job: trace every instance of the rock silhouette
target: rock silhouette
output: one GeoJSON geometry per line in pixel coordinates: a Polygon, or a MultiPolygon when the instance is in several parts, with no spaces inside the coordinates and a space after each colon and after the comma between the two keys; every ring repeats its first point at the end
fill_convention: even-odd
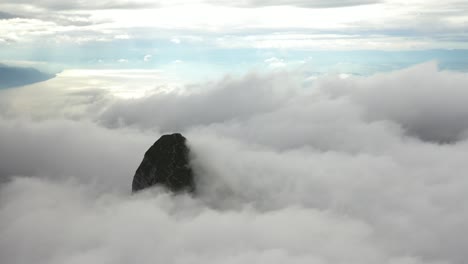
{"type": "Polygon", "coordinates": [[[174,192],[182,192],[180,191],[195,192],[195,186],[192,169],[189,163],[189,149],[186,144],[186,138],[178,133],[168,135],[164,135],[153,144],[146,152],[143,159],[134,176],[132,184],[132,192],[134,192],[154,186],[162,186],[174,192]]]}

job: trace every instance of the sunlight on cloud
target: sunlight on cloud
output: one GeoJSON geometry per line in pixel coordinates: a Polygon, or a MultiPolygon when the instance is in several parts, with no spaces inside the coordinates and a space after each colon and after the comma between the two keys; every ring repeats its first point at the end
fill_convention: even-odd
{"type": "MultiPolygon", "coordinates": [[[[58,75],[54,81],[57,88],[62,87],[67,87],[65,91],[84,91],[90,88],[102,89],[109,92],[113,96],[130,99],[131,98],[139,98],[154,92],[155,88],[158,87],[160,92],[169,92],[177,87],[177,83],[165,77],[163,72],[159,70],[66,70],[58,75]]],[[[46,86],[51,87],[50,82],[46,86]]],[[[123,60],[124,62],[128,60],[123,60]]]]}
{"type": "Polygon", "coordinates": [[[96,109],[96,107],[100,108],[104,104],[117,98],[128,99],[132,99],[141,98],[156,93],[183,92],[182,86],[182,82],[165,74],[159,70],[91,70],[77,69],[75,70],[66,70],[56,75],[56,77],[45,82],[37,83],[27,86],[10,90],[4,91],[0,102],[8,106],[3,113],[14,115],[25,115],[42,119],[48,116],[54,116],[59,117],[63,116],[74,117],[82,116],[86,111],[102,111],[102,109],[96,109]]]}
{"type": "Polygon", "coordinates": [[[323,10],[305,9],[285,6],[279,7],[267,7],[253,10],[244,8],[239,8],[209,5],[200,5],[190,4],[188,5],[142,10],[106,10],[96,11],[96,15],[113,21],[115,26],[120,28],[141,27],[200,29],[212,31],[226,31],[237,30],[241,27],[246,28],[305,28],[326,29],[342,27],[350,27],[350,23],[358,22],[360,15],[370,18],[374,18],[381,17],[382,8],[378,6],[369,6],[351,7],[344,9],[327,9],[323,10]],[[288,19],[277,19],[285,16],[288,13],[288,19]],[[193,12],[196,8],[197,12],[193,12]]]}
{"type": "MultiPolygon", "coordinates": [[[[468,6],[456,0],[442,2],[430,1],[289,1],[242,1],[237,3],[222,1],[175,1],[139,2],[128,1],[113,3],[86,3],[87,8],[80,9],[80,5],[71,3],[65,4],[54,1],[40,1],[32,6],[28,12],[11,4],[0,4],[13,13],[20,11],[21,18],[0,20],[0,41],[7,43],[12,41],[27,42],[38,40],[54,43],[69,43],[108,42],[131,39],[135,40],[160,39],[168,38],[176,44],[184,43],[184,39],[171,37],[171,35],[188,35],[199,39],[208,37],[212,43],[217,38],[231,38],[235,43],[243,42],[243,46],[258,48],[318,48],[331,47],[331,49],[379,49],[383,50],[433,48],[466,48],[466,35],[463,24],[468,21],[467,10],[468,6]],[[267,43],[258,43],[246,42],[243,38],[251,36],[256,37],[274,37],[275,33],[306,34],[311,35],[305,39],[295,38],[281,42],[271,40],[267,43]],[[43,9],[50,9],[50,16],[43,16],[43,9]],[[334,34],[338,37],[334,40],[326,36],[334,34]]],[[[225,43],[224,47],[236,46],[225,43]]]]}

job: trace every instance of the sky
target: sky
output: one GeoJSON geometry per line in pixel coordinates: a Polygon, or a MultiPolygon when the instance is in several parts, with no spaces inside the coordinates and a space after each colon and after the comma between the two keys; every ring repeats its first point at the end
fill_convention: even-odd
{"type": "Polygon", "coordinates": [[[468,151],[468,5],[467,1],[305,0],[205,0],[181,1],[118,0],[112,1],[0,0],[0,262],[11,264],[60,264],[201,263],[394,264],[465,264],[468,254],[465,248],[468,243],[468,184],[466,155],[468,151]],[[174,194],[157,187],[131,195],[131,182],[146,150],[163,134],[179,132],[186,136],[197,188],[196,195],[174,194]]]}
{"type": "Polygon", "coordinates": [[[313,0],[295,1],[273,0],[269,1],[255,0],[230,1],[216,0],[186,0],[168,1],[162,0],[68,1],[48,0],[26,1],[1,1],[0,2],[0,61],[6,64],[34,66],[52,73],[71,68],[159,68],[189,78],[201,76],[209,80],[214,74],[243,73],[252,68],[287,66],[296,67],[307,62],[326,73],[341,63],[353,64],[335,71],[350,71],[362,64],[371,64],[379,69],[360,69],[357,73],[370,74],[432,60],[442,61],[444,67],[456,69],[467,69],[465,57],[468,46],[468,4],[462,0],[437,1],[433,0],[414,0],[410,1],[390,0],[339,0],[327,1],[313,0]],[[357,55],[351,51],[361,51],[357,55]]]}

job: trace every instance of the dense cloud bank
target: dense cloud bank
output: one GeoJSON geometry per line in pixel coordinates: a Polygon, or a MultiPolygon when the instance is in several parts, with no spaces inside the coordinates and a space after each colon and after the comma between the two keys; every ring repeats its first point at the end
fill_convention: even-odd
{"type": "Polygon", "coordinates": [[[95,104],[86,101],[86,106],[100,111],[88,111],[81,105],[69,105],[84,110],[69,120],[59,113],[33,121],[22,113],[15,116],[9,105],[2,105],[10,113],[0,121],[0,174],[4,182],[0,188],[0,255],[5,263],[317,263],[462,264],[468,256],[464,248],[467,243],[468,212],[464,202],[467,198],[468,107],[462,103],[468,101],[468,74],[441,71],[431,63],[400,71],[362,78],[343,79],[328,77],[305,83],[295,74],[275,73],[266,76],[249,75],[240,79],[229,78],[186,93],[167,92],[133,100],[100,100],[95,104]],[[197,197],[173,196],[157,189],[130,196],[131,178],[145,151],[162,132],[184,131],[192,150],[192,163],[198,177],[199,193],[197,197]]]}

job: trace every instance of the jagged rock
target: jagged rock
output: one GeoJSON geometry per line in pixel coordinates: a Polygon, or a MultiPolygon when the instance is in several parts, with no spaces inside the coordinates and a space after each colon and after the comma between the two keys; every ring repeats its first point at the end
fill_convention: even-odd
{"type": "Polygon", "coordinates": [[[186,144],[186,139],[180,134],[177,133],[169,135],[164,135],[153,144],[146,152],[143,159],[134,176],[132,184],[132,191],[134,192],[157,185],[165,187],[174,192],[186,191],[190,192],[194,192],[195,188],[194,177],[189,161],[189,149],[186,144]]]}

